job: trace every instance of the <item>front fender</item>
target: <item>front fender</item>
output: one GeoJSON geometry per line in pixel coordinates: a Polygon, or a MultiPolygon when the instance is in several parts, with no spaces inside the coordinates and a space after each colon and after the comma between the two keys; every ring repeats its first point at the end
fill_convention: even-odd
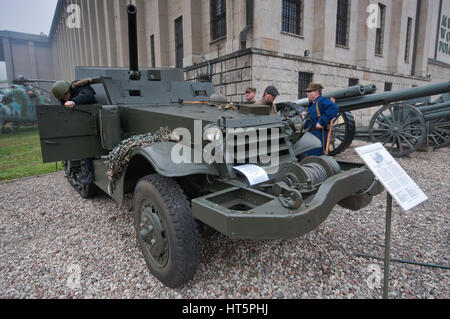
{"type": "Polygon", "coordinates": [[[173,162],[171,158],[171,152],[176,143],[172,142],[161,142],[159,143],[155,143],[150,146],[144,147],[139,147],[134,150],[131,157],[138,155],[141,155],[149,161],[157,173],[167,177],[178,177],[201,174],[220,176],[215,164],[210,165],[203,163],[198,164],[192,163],[182,163],[178,164],[173,162]]]}

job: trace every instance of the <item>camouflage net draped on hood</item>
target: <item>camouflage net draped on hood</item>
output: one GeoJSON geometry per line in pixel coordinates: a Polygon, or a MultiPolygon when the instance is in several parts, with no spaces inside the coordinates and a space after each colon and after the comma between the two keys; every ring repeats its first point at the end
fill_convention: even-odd
{"type": "Polygon", "coordinates": [[[146,147],[158,142],[166,142],[171,141],[171,132],[168,127],[162,128],[162,127],[155,133],[148,133],[146,134],[133,136],[119,143],[109,154],[105,163],[106,173],[108,180],[108,190],[111,194],[114,192],[117,182],[121,177],[125,168],[130,160],[130,157],[135,147],[146,147]]]}

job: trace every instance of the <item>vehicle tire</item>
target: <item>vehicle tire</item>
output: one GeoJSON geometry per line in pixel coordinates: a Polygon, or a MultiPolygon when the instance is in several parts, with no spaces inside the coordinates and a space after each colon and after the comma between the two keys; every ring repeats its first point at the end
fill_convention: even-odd
{"type": "Polygon", "coordinates": [[[328,156],[334,156],[341,153],[350,146],[354,138],[356,129],[355,122],[353,115],[349,112],[342,112],[338,114],[333,127],[332,136],[330,142],[329,151],[328,156]]]}
{"type": "Polygon", "coordinates": [[[136,186],[133,198],[133,208],[135,220],[136,237],[150,272],[165,285],[171,288],[175,288],[188,282],[196,273],[200,259],[200,242],[198,229],[188,201],[184,192],[175,180],[156,174],[141,178],[136,186]]]}

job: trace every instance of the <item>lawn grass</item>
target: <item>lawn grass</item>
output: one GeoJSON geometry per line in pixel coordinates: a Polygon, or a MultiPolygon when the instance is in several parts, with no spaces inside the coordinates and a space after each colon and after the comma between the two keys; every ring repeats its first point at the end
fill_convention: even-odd
{"type": "MultiPolygon", "coordinates": [[[[56,171],[56,163],[51,163],[43,164],[42,160],[38,128],[35,126],[31,127],[23,127],[8,134],[0,134],[0,181],[16,179],[31,176],[36,176],[56,171]]],[[[59,161],[57,166],[58,170],[63,170],[62,163],[59,161]]]]}

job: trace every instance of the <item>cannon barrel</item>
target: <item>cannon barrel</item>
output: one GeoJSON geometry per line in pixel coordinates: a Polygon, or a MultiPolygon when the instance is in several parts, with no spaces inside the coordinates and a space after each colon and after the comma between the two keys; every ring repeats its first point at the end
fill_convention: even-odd
{"type": "Polygon", "coordinates": [[[140,74],[138,64],[138,54],[137,31],[137,20],[136,18],[137,14],[137,10],[135,5],[130,4],[126,6],[128,18],[128,27],[129,49],[129,66],[130,70],[129,74],[130,80],[140,80],[140,74]]]}
{"type": "Polygon", "coordinates": [[[438,108],[436,108],[431,111],[424,112],[423,110],[419,109],[422,113],[426,121],[434,120],[440,118],[446,117],[450,117],[450,102],[445,102],[447,103],[440,103],[442,104],[433,105],[438,108]]]}
{"type": "Polygon", "coordinates": [[[366,91],[365,92],[366,87],[362,85],[358,85],[338,90],[329,92],[323,94],[324,97],[332,97],[337,100],[364,95],[366,91]]]}
{"type": "Polygon", "coordinates": [[[383,105],[395,102],[407,100],[426,96],[430,96],[450,92],[450,81],[419,87],[409,88],[396,91],[385,92],[376,94],[365,95],[358,97],[349,98],[337,101],[340,111],[345,112],[367,108],[379,105],[383,105]]]}
{"type": "Polygon", "coordinates": [[[376,85],[372,84],[368,84],[370,85],[365,85],[364,87],[365,91],[365,95],[371,94],[375,93],[377,89],[376,85]]]}
{"type": "Polygon", "coordinates": [[[446,102],[444,103],[434,104],[430,105],[420,106],[416,106],[417,109],[423,113],[433,112],[434,111],[441,110],[445,109],[450,108],[450,102],[446,102]]]}
{"type": "MultiPolygon", "coordinates": [[[[372,85],[359,85],[324,93],[323,96],[326,97],[333,97],[335,100],[339,100],[348,98],[361,96],[367,94],[373,93],[376,89],[376,85],[370,84],[372,85]]],[[[308,106],[310,101],[306,98],[304,98],[293,102],[300,106],[308,106]]]]}

